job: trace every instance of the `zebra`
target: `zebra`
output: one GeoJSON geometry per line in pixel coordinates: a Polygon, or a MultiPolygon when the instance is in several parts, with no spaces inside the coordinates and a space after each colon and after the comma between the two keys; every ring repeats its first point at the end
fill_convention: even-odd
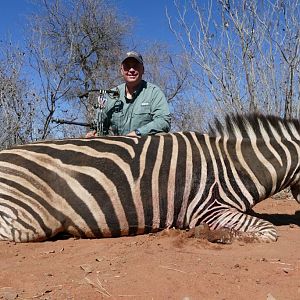
{"type": "Polygon", "coordinates": [[[300,202],[299,190],[300,124],[295,120],[286,121],[277,117],[253,115],[244,116],[236,115],[228,115],[224,126],[217,120],[215,128],[209,135],[188,131],[141,137],[112,136],[91,138],[81,138],[35,142],[0,151],[0,240],[19,242],[33,242],[46,240],[62,232],[81,238],[96,238],[125,236],[150,233],[169,228],[189,229],[205,223],[212,229],[224,228],[252,235],[262,241],[276,241],[277,235],[274,225],[248,213],[255,204],[285,188],[290,186],[295,199],[300,202]]]}

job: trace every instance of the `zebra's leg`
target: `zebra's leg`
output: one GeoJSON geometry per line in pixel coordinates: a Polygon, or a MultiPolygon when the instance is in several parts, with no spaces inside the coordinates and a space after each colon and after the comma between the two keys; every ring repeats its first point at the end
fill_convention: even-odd
{"type": "Polygon", "coordinates": [[[208,225],[211,230],[226,228],[235,231],[237,235],[246,236],[250,236],[256,238],[261,241],[267,242],[276,241],[277,239],[277,233],[274,225],[267,221],[258,218],[254,216],[251,216],[237,210],[237,209],[223,205],[216,200],[215,200],[201,216],[196,222],[191,222],[194,224],[199,224],[204,223],[208,225]]]}

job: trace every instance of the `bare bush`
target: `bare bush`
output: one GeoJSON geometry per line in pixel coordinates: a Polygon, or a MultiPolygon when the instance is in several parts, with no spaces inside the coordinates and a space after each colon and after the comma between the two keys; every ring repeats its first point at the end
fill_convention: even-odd
{"type": "Polygon", "coordinates": [[[38,102],[38,98],[31,88],[28,82],[22,77],[22,73],[25,53],[22,51],[14,47],[11,43],[6,44],[2,43],[1,47],[0,72],[0,148],[8,148],[16,144],[22,144],[34,140],[34,119],[38,102]]]}
{"type": "MultiPolygon", "coordinates": [[[[40,90],[41,98],[45,101],[41,111],[43,125],[41,138],[51,137],[59,132],[54,132],[50,135],[51,125],[50,121],[54,115],[58,117],[62,116],[72,120],[80,118],[90,120],[94,117],[93,103],[79,101],[78,95],[91,89],[99,88],[110,88],[119,81],[119,69],[117,64],[124,49],[123,40],[130,27],[130,21],[120,21],[116,14],[116,10],[104,1],[98,0],[73,0],[66,2],[60,1],[42,0],[40,12],[33,16],[33,34],[29,46],[31,57],[31,66],[37,71],[40,81],[40,90]]],[[[59,133],[64,136],[66,132],[63,130],[59,133]]]]}
{"type": "Polygon", "coordinates": [[[200,1],[192,0],[183,3],[175,0],[174,4],[177,10],[177,17],[173,18],[167,13],[170,27],[181,46],[187,58],[190,73],[195,92],[198,88],[200,99],[209,99],[212,112],[215,107],[225,112],[231,111],[240,112],[261,112],[284,116],[287,118],[299,116],[299,98],[300,86],[299,65],[300,27],[299,18],[300,6],[298,0],[276,1],[238,0],[200,1]]]}

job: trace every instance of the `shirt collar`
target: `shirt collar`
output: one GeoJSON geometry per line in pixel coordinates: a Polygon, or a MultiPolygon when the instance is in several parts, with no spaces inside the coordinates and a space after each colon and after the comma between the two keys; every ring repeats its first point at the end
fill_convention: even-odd
{"type": "Polygon", "coordinates": [[[124,87],[125,88],[124,93],[125,91],[124,95],[125,93],[125,98],[129,100],[135,100],[138,96],[142,90],[145,86],[145,83],[147,83],[143,80],[142,80],[139,85],[137,89],[135,90],[133,94],[133,98],[132,99],[128,99],[126,96],[126,83],[124,87]]]}

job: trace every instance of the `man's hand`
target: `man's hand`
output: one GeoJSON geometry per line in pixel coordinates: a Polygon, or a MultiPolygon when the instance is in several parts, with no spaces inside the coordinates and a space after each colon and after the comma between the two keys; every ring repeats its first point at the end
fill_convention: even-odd
{"type": "Polygon", "coordinates": [[[138,136],[135,131],[133,131],[129,133],[125,136],[137,137],[138,137],[138,136]]]}
{"type": "Polygon", "coordinates": [[[97,136],[97,134],[96,130],[92,131],[91,131],[87,133],[85,137],[88,138],[92,138],[97,136]]]}

